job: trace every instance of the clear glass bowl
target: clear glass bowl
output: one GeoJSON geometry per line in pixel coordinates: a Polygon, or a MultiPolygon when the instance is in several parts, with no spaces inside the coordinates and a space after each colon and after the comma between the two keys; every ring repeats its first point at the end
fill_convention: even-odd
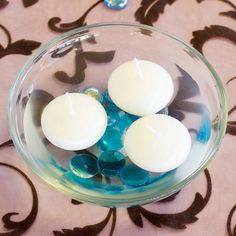
{"type": "MultiPolygon", "coordinates": [[[[8,108],[8,116],[10,132],[15,145],[19,153],[33,171],[49,184],[74,199],[109,207],[130,206],[160,200],[176,192],[187,184],[203,171],[218,149],[225,132],[227,117],[226,100],[222,83],[213,68],[201,54],[189,45],[174,36],[149,26],[126,23],[104,23],[84,27],[71,31],[53,39],[42,47],[28,60],[19,73],[10,92],[8,108]],[[80,92],[89,87],[97,88],[101,93],[107,90],[107,82],[112,71],[119,65],[135,58],[148,60],[159,64],[165,68],[173,78],[175,89],[175,95],[165,111],[178,119],[189,129],[192,139],[192,146],[191,151],[187,159],[181,166],[174,170],[166,173],[150,173],[150,178],[146,183],[139,186],[130,186],[122,183],[119,176],[111,178],[98,175],[89,179],[76,178],[69,169],[69,162],[75,152],[63,150],[52,145],[45,137],[41,128],[40,118],[43,108],[52,98],[68,92],[80,92]]],[[[91,152],[97,152],[96,148],[92,148],[91,152]]],[[[129,163],[128,156],[125,163],[129,163]]]]}

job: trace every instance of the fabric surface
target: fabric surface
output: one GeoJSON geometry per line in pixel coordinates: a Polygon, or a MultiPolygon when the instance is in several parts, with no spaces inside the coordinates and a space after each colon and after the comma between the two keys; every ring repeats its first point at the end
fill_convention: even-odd
{"type": "Polygon", "coordinates": [[[127,7],[120,11],[109,10],[101,1],[89,0],[85,1],[79,0],[64,1],[60,0],[7,0],[0,0],[0,69],[1,73],[0,94],[0,141],[1,145],[0,152],[0,216],[2,220],[0,227],[0,235],[27,235],[31,236],[48,235],[131,235],[161,235],[165,236],[190,235],[220,235],[236,236],[236,190],[235,186],[236,172],[235,150],[236,122],[236,95],[235,91],[236,83],[236,31],[236,0],[129,0],[127,7]],[[63,32],[87,24],[110,21],[118,21],[137,22],[156,26],[165,31],[169,32],[190,43],[207,57],[223,81],[227,93],[229,108],[229,119],[226,136],[219,151],[207,170],[177,194],[161,202],[124,209],[110,209],[77,202],[49,187],[29,170],[11,143],[8,131],[6,114],[8,93],[18,71],[32,52],[42,44],[63,32]],[[67,26],[60,23],[75,22],[67,26]]]}

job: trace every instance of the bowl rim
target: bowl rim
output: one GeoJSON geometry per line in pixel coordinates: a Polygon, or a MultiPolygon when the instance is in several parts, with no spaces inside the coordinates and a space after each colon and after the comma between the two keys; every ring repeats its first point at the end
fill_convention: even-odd
{"type": "Polygon", "coordinates": [[[226,97],[223,84],[216,72],[204,56],[189,44],[179,38],[159,29],[159,28],[142,24],[125,22],[105,22],[84,26],[64,33],[54,38],[46,43],[33,53],[25,63],[18,73],[9,93],[7,108],[8,125],[10,134],[17,151],[24,160],[36,174],[48,184],[61,191],[73,198],[82,201],[104,206],[112,207],[116,206],[117,207],[145,204],[156,200],[160,200],[169,196],[180,190],[203,171],[214,157],[223,139],[226,130],[228,113],[226,97]],[[27,71],[34,61],[47,50],[47,48],[72,35],[93,29],[108,27],[128,27],[155,32],[179,43],[183,45],[191,51],[206,67],[214,80],[215,80],[218,97],[221,104],[220,111],[221,117],[219,134],[215,139],[211,149],[205,154],[207,157],[201,164],[198,169],[197,169],[180,182],[165,189],[164,193],[160,195],[157,190],[147,194],[140,197],[138,196],[132,196],[132,198],[114,198],[113,195],[108,195],[111,197],[101,197],[93,196],[82,193],[73,193],[67,188],[61,186],[48,180],[39,169],[34,166],[28,159],[27,154],[20,142],[18,137],[16,128],[14,126],[14,119],[13,107],[15,96],[22,81],[27,73],[27,71]]]}

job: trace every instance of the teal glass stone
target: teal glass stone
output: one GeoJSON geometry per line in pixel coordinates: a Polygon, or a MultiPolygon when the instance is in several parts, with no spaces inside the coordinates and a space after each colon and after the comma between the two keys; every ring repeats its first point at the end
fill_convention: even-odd
{"type": "Polygon", "coordinates": [[[71,160],[69,165],[72,172],[76,175],[82,178],[90,178],[97,174],[98,173],[97,160],[93,155],[85,154],[81,154],[79,155],[75,155],[71,160]]]}
{"type": "Polygon", "coordinates": [[[92,180],[91,179],[83,178],[80,177],[76,175],[71,171],[67,171],[64,175],[61,176],[60,181],[61,182],[66,185],[68,186],[73,185],[72,187],[74,188],[79,187],[83,187],[88,189],[92,189],[94,188],[94,184],[92,180]]]}
{"type": "Polygon", "coordinates": [[[150,176],[149,172],[144,170],[133,164],[130,164],[126,166],[121,170],[120,175],[121,180],[125,185],[136,186],[140,186],[144,185],[149,182],[150,176]]]}
{"type": "Polygon", "coordinates": [[[208,115],[205,115],[202,119],[198,133],[197,134],[197,138],[196,136],[197,141],[198,141],[205,144],[206,143],[209,141],[211,134],[211,121],[208,115]]]}
{"type": "Polygon", "coordinates": [[[49,161],[50,162],[46,164],[49,166],[51,165],[57,168],[59,170],[63,172],[67,172],[67,170],[59,163],[52,158],[50,158],[49,161]]]}
{"type": "Polygon", "coordinates": [[[118,130],[113,127],[110,127],[108,126],[104,134],[100,140],[96,144],[98,148],[104,151],[115,151],[120,150],[123,146],[122,133],[118,130]]]}
{"type": "Polygon", "coordinates": [[[106,108],[108,122],[107,125],[107,126],[111,126],[111,127],[115,125],[117,120],[119,116],[118,117],[118,112],[116,111],[111,110],[107,109],[106,108]]]}
{"type": "Polygon", "coordinates": [[[129,127],[133,122],[130,118],[128,114],[123,111],[121,111],[117,113],[118,117],[117,121],[116,119],[115,127],[117,126],[122,133],[128,129],[129,127]]]}
{"type": "Polygon", "coordinates": [[[168,175],[170,176],[174,176],[174,173],[176,173],[176,169],[166,172],[159,173],[149,172],[150,173],[150,177],[148,183],[149,184],[151,184],[162,179],[168,175]]]}
{"type": "Polygon", "coordinates": [[[125,112],[120,109],[114,104],[109,95],[107,90],[105,91],[104,91],[101,97],[100,101],[104,107],[106,111],[108,118],[108,126],[115,126],[113,127],[117,130],[119,130],[122,132],[129,127],[132,123],[133,122],[130,116],[125,112]]]}
{"type": "Polygon", "coordinates": [[[142,117],[140,117],[135,115],[129,114],[128,115],[129,117],[132,122],[136,121],[138,119],[142,117]]]}
{"type": "Polygon", "coordinates": [[[100,100],[100,101],[104,107],[107,112],[110,111],[120,111],[120,110],[113,102],[110,97],[108,93],[108,90],[105,90],[102,94],[100,100]]]}
{"type": "Polygon", "coordinates": [[[119,152],[113,151],[104,151],[106,152],[102,152],[98,159],[98,167],[101,173],[102,174],[106,176],[116,176],[120,174],[120,170],[125,166],[125,159],[124,155],[119,152]]]}
{"type": "Polygon", "coordinates": [[[94,98],[95,99],[99,101],[101,99],[101,95],[99,90],[96,88],[92,87],[88,87],[84,89],[83,92],[89,96],[94,98]]]}
{"type": "Polygon", "coordinates": [[[120,111],[107,110],[108,122],[108,126],[112,126],[114,129],[122,133],[127,130],[130,125],[131,125],[133,121],[130,118],[128,114],[123,111],[120,110],[120,111]]]}
{"type": "Polygon", "coordinates": [[[128,0],[104,0],[104,4],[108,7],[115,10],[120,10],[124,8],[127,4],[128,0]]]}
{"type": "Polygon", "coordinates": [[[107,90],[102,93],[102,95],[100,101],[104,107],[106,111],[108,119],[107,129],[101,139],[96,144],[98,148],[104,151],[116,151],[120,150],[123,146],[123,135],[124,133],[129,127],[132,123],[133,122],[129,115],[125,112],[121,110],[114,104],[109,96],[108,92],[107,90]]]}
{"type": "Polygon", "coordinates": [[[109,185],[105,187],[105,190],[108,192],[106,193],[115,194],[117,193],[117,194],[124,190],[124,187],[123,186],[113,185],[109,185]]]}

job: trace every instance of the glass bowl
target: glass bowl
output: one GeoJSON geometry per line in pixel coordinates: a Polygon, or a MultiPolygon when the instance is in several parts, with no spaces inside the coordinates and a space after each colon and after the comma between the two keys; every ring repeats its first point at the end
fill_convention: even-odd
{"type": "MultiPolygon", "coordinates": [[[[226,100],[222,83],[213,68],[201,54],[189,45],[177,38],[156,28],[143,25],[126,23],[104,23],[84,27],[68,32],[55,38],[40,48],[26,63],[20,71],[10,91],[8,109],[8,117],[10,133],[17,150],[31,169],[45,181],[52,186],[77,200],[110,207],[124,207],[158,201],[178,191],[191,181],[204,170],[218,149],[225,132],[227,117],[226,100]],[[111,177],[100,173],[91,178],[80,178],[71,171],[69,162],[75,154],[88,153],[98,156],[101,151],[96,145],[88,150],[78,151],[66,151],[51,144],[45,137],[41,128],[41,115],[44,108],[53,98],[68,92],[89,92],[93,96],[109,100],[106,93],[108,79],[112,71],[121,64],[135,58],[151,61],[160,65],[168,71],[174,82],[174,95],[172,100],[162,112],[178,119],[187,127],[191,135],[192,143],[190,154],[184,163],[174,170],[164,173],[143,173],[139,173],[129,182],[123,174],[123,180],[120,172],[111,177]]],[[[130,159],[126,157],[126,165],[132,165],[130,159]]]]}

